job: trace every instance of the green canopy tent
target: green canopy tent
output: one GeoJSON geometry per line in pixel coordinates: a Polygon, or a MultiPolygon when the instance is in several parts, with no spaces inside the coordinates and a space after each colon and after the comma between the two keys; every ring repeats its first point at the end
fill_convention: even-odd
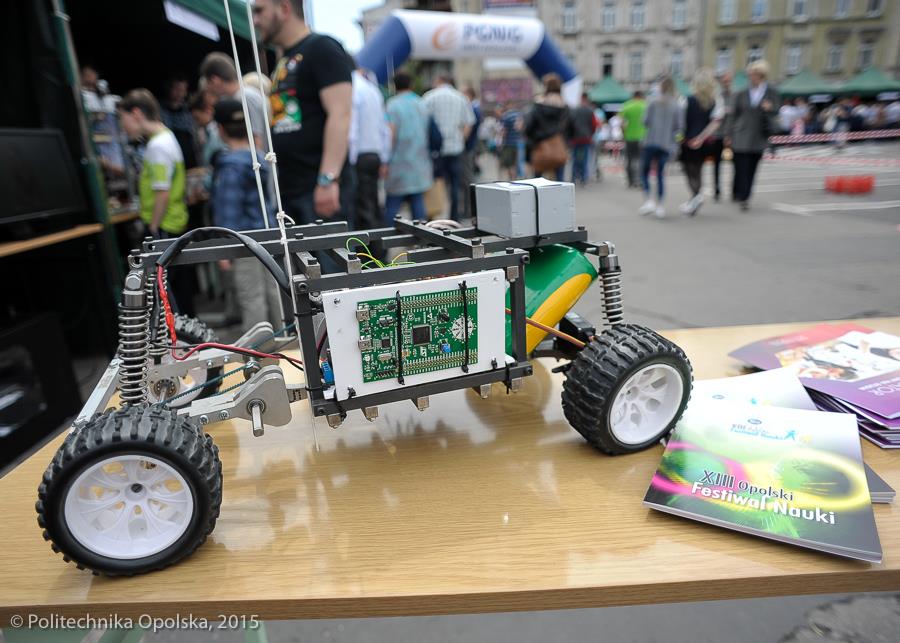
{"type": "Polygon", "coordinates": [[[622,103],[631,98],[631,93],[625,88],[611,77],[605,77],[588,91],[588,97],[593,103],[601,105],[608,104],[617,104],[622,103]]]}
{"type": "Polygon", "coordinates": [[[807,97],[818,94],[832,94],[839,88],[833,84],[830,83],[808,70],[803,70],[778,86],[778,90],[783,98],[807,97]]]}
{"type": "Polygon", "coordinates": [[[876,68],[868,68],[847,81],[837,89],[837,92],[843,95],[847,95],[865,97],[873,97],[884,92],[889,92],[900,91],[900,81],[891,78],[882,71],[876,68]]]}
{"type": "MultiPolygon", "coordinates": [[[[227,31],[228,25],[223,0],[173,0],[174,3],[196,13],[213,22],[227,31]]],[[[246,40],[250,40],[250,26],[248,20],[245,0],[229,0],[229,7],[235,35],[246,40]]]]}

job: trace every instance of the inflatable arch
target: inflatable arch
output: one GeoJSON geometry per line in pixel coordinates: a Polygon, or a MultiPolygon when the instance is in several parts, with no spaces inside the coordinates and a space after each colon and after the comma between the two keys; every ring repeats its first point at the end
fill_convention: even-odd
{"type": "Polygon", "coordinates": [[[553,71],[560,75],[564,83],[562,94],[568,104],[574,105],[579,102],[582,89],[582,81],[570,62],[549,37],[542,22],[534,18],[441,12],[397,10],[392,13],[358,53],[357,62],[361,67],[373,71],[381,83],[386,84],[390,75],[408,59],[447,60],[471,57],[520,57],[538,78],[553,71]]]}

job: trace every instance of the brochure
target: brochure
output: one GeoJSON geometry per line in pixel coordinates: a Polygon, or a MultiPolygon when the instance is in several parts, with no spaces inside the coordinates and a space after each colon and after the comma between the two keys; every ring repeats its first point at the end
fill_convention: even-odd
{"type": "Polygon", "coordinates": [[[674,430],[643,502],[650,508],[750,534],[829,553],[872,562],[881,562],[882,554],[874,519],[855,418],[851,415],[761,406],[699,401],[691,404],[674,430]]]}
{"type": "Polygon", "coordinates": [[[787,367],[799,377],[803,385],[890,419],[900,418],[900,338],[853,324],[821,324],[801,331],[752,343],[729,354],[761,369],[787,367]]]}
{"type": "MultiPolygon", "coordinates": [[[[811,396],[790,369],[780,368],[739,376],[695,381],[691,400],[691,404],[712,400],[732,402],[764,406],[773,406],[814,411],[818,410],[815,400],[826,397],[816,393],[811,396]]],[[[869,486],[872,491],[872,502],[889,503],[893,501],[894,490],[864,462],[865,470],[869,486]]],[[[900,448],[900,432],[898,432],[898,442],[896,446],[884,446],[885,442],[877,442],[864,432],[866,425],[860,422],[860,434],[884,448],[900,448]]],[[[823,406],[822,410],[846,413],[846,409],[837,407],[833,408],[823,406]]],[[[887,440],[886,444],[893,444],[887,440]]]]}

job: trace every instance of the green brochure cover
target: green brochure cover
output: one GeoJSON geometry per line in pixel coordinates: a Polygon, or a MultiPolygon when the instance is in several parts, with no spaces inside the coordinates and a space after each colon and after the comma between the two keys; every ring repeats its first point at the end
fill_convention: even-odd
{"type": "Polygon", "coordinates": [[[853,415],[710,401],[691,404],[673,432],[644,500],[646,507],[731,529],[812,549],[871,562],[881,562],[882,552],[875,524],[855,419],[853,415]]]}

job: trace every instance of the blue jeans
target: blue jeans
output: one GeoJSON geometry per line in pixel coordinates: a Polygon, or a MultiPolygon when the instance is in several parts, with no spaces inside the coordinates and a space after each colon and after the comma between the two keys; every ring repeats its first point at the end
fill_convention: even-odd
{"type": "Polygon", "coordinates": [[[668,151],[662,148],[654,146],[644,146],[641,152],[641,175],[643,191],[649,198],[650,190],[649,176],[652,163],[656,162],[658,200],[662,200],[664,196],[664,169],[670,155],[668,151]]]}
{"type": "Polygon", "coordinates": [[[573,183],[587,183],[590,177],[589,166],[589,162],[591,155],[592,144],[579,144],[573,146],[572,179],[573,183]]]}
{"type": "Polygon", "coordinates": [[[450,199],[450,216],[452,220],[459,221],[459,198],[462,168],[462,159],[461,155],[451,155],[449,156],[440,156],[435,165],[435,174],[444,180],[446,189],[449,193],[450,199]]]}
{"type": "Polygon", "coordinates": [[[396,215],[404,201],[408,201],[412,213],[413,219],[422,221],[427,220],[424,199],[424,193],[417,194],[395,195],[389,194],[386,196],[385,211],[385,222],[387,226],[392,226],[396,215]]]}

